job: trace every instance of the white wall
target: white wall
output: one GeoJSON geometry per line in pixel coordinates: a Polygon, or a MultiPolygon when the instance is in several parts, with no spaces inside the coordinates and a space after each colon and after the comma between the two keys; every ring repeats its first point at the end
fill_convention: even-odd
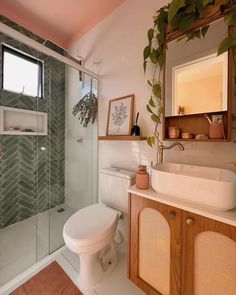
{"type": "MultiPolygon", "coordinates": [[[[141,127],[143,135],[151,135],[153,127],[146,109],[146,104],[150,94],[150,90],[146,83],[147,77],[144,76],[142,65],[142,55],[143,49],[147,42],[146,32],[148,28],[152,26],[152,16],[155,10],[170,1],[163,1],[148,0],[144,1],[128,0],[127,1],[84,36],[73,46],[72,51],[84,58],[85,66],[102,76],[99,106],[99,135],[105,135],[107,118],[108,100],[133,93],[135,94],[135,112],[140,111],[140,119],[139,124],[141,127]]],[[[234,143],[186,143],[184,153],[174,149],[166,152],[165,157],[167,161],[224,167],[232,169],[232,165],[227,163],[231,161],[236,161],[236,147],[234,143]]],[[[99,144],[99,167],[116,166],[132,169],[136,169],[139,163],[149,164],[151,160],[155,160],[155,150],[148,147],[145,142],[101,142],[99,144]]]]}

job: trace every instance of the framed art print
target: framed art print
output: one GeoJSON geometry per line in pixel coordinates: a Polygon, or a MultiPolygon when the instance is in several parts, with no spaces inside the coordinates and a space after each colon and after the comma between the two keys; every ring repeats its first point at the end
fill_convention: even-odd
{"type": "Polygon", "coordinates": [[[111,100],[109,102],[108,120],[107,127],[107,135],[130,135],[131,133],[131,129],[133,121],[134,101],[134,95],[130,95],[111,100]]]}

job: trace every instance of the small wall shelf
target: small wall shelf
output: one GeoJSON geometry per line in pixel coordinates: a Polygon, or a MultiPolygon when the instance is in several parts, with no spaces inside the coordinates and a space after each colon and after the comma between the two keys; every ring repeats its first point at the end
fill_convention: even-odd
{"type": "Polygon", "coordinates": [[[175,141],[182,142],[188,142],[186,141],[193,142],[227,142],[230,140],[226,139],[193,139],[195,138],[187,139],[178,138],[174,139],[167,138],[163,140],[166,141],[172,141],[177,142],[175,141]]]}
{"type": "Polygon", "coordinates": [[[225,139],[209,139],[211,138],[199,140],[194,138],[190,139],[181,139],[183,138],[170,139],[168,136],[168,128],[174,126],[178,128],[183,132],[191,133],[195,137],[196,134],[204,134],[208,135],[209,131],[209,124],[207,120],[204,116],[204,114],[195,114],[183,115],[169,116],[164,118],[163,131],[163,141],[175,141],[210,142],[225,142],[230,141],[231,137],[231,116],[228,115],[228,111],[224,111],[220,112],[205,113],[210,116],[215,114],[219,114],[223,115],[223,120],[225,135],[225,139]]]}
{"type": "Polygon", "coordinates": [[[5,135],[42,135],[47,135],[47,113],[28,110],[18,108],[14,108],[2,106],[0,106],[0,134],[5,135]],[[26,129],[30,129],[34,130],[33,132],[23,131],[14,131],[16,130],[9,131],[8,128],[16,128],[16,127],[22,130],[26,129]]]}
{"type": "Polygon", "coordinates": [[[110,135],[106,136],[99,136],[98,139],[99,140],[121,141],[143,141],[147,139],[146,137],[140,136],[125,136],[119,135],[117,136],[110,135]]]}

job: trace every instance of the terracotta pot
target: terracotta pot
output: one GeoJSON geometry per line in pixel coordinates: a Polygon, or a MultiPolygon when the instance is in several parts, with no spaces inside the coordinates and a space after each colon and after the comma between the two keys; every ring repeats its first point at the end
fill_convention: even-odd
{"type": "Polygon", "coordinates": [[[146,166],[143,165],[139,165],[139,169],[136,175],[136,187],[139,189],[148,189],[149,187],[149,175],[146,170],[146,166]]]}

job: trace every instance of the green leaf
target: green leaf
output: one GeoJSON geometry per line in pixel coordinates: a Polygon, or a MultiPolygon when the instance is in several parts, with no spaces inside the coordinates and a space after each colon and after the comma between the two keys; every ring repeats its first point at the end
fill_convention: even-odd
{"type": "Polygon", "coordinates": [[[199,30],[201,29],[197,30],[194,32],[193,33],[193,37],[196,38],[201,39],[201,30],[199,30]]]}
{"type": "Polygon", "coordinates": [[[164,7],[162,7],[159,11],[158,17],[157,18],[156,23],[158,30],[161,34],[164,34],[165,32],[165,27],[168,23],[168,14],[164,7]]]}
{"type": "Polygon", "coordinates": [[[143,63],[144,72],[146,72],[147,61],[145,60],[143,63]]]}
{"type": "Polygon", "coordinates": [[[189,14],[196,11],[196,0],[189,0],[187,4],[187,6],[185,10],[185,13],[188,14],[189,14]]]}
{"type": "Polygon", "coordinates": [[[185,16],[181,21],[179,27],[180,30],[184,32],[187,31],[192,28],[193,25],[195,21],[195,19],[193,15],[187,15],[189,16],[185,16]]]}
{"type": "Polygon", "coordinates": [[[148,111],[149,112],[153,114],[153,112],[149,105],[146,105],[146,107],[148,111]]]}
{"type": "Polygon", "coordinates": [[[152,40],[154,35],[154,29],[152,28],[148,30],[148,36],[149,44],[152,40]]]}
{"type": "Polygon", "coordinates": [[[153,87],[152,80],[148,80],[147,82],[149,85],[149,86],[153,87]]]}
{"type": "Polygon", "coordinates": [[[155,114],[152,114],[151,117],[152,120],[157,123],[161,123],[160,118],[160,117],[155,114]]]}
{"type": "Polygon", "coordinates": [[[207,6],[207,5],[212,3],[212,1],[210,0],[202,0],[202,5],[203,7],[207,6]]]}
{"type": "Polygon", "coordinates": [[[154,83],[153,89],[153,93],[156,97],[161,98],[162,97],[161,92],[161,85],[157,83],[155,85],[154,83]]]}
{"type": "Polygon", "coordinates": [[[145,60],[150,56],[151,52],[151,45],[150,44],[144,48],[143,55],[144,60],[145,60]]]}
{"type": "Polygon", "coordinates": [[[196,3],[196,7],[200,17],[202,17],[202,14],[204,10],[203,1],[202,0],[198,0],[196,3]]]}
{"type": "Polygon", "coordinates": [[[149,105],[152,107],[155,107],[155,104],[152,98],[152,96],[149,101],[149,105]]]}
{"type": "Polygon", "coordinates": [[[165,57],[163,53],[160,53],[158,59],[158,63],[161,69],[162,69],[163,65],[164,65],[165,57]]]}
{"type": "Polygon", "coordinates": [[[147,137],[147,142],[150,147],[152,147],[152,137],[147,137]]]}
{"type": "Polygon", "coordinates": [[[191,40],[192,40],[196,38],[201,39],[201,30],[200,29],[192,33],[187,34],[187,38],[186,43],[190,41],[191,40]]]}
{"type": "Polygon", "coordinates": [[[154,64],[157,64],[159,56],[159,51],[154,49],[153,49],[150,55],[151,62],[154,64]]]}
{"type": "Polygon", "coordinates": [[[154,136],[151,136],[147,137],[147,142],[150,147],[153,147],[155,144],[155,137],[154,136]]]}
{"type": "Polygon", "coordinates": [[[173,19],[171,20],[170,25],[172,29],[178,29],[182,20],[183,20],[185,16],[184,13],[177,13],[179,14],[175,15],[173,19]]]}
{"type": "Polygon", "coordinates": [[[153,136],[151,137],[152,145],[155,145],[155,139],[157,139],[153,136]]]}
{"type": "Polygon", "coordinates": [[[197,11],[200,17],[201,17],[202,13],[204,8],[202,4],[202,1],[198,0],[200,1],[197,1],[196,5],[197,11]]]}
{"type": "Polygon", "coordinates": [[[185,0],[172,0],[172,1],[169,7],[168,16],[168,22],[170,23],[174,16],[176,15],[180,8],[184,7],[185,5],[185,0]]]}
{"type": "Polygon", "coordinates": [[[159,45],[163,45],[164,44],[164,40],[165,36],[164,33],[159,33],[159,35],[158,33],[156,37],[159,45]]]}
{"type": "Polygon", "coordinates": [[[236,25],[236,8],[234,8],[234,9],[230,11],[229,16],[228,14],[225,18],[225,22],[228,26],[232,26],[236,25]]]}
{"type": "Polygon", "coordinates": [[[229,36],[227,37],[220,43],[217,54],[219,55],[227,51],[231,48],[235,47],[236,45],[236,37],[234,36],[229,36]]]}
{"type": "Polygon", "coordinates": [[[203,38],[204,38],[209,28],[209,25],[206,26],[201,29],[201,32],[203,38]]]}

